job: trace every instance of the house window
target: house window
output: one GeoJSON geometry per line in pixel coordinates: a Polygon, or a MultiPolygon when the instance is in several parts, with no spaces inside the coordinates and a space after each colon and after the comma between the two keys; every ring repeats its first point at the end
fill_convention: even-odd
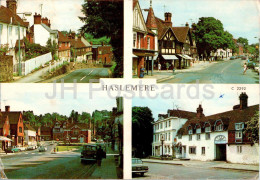
{"type": "Polygon", "coordinates": [[[171,125],[171,121],[169,121],[169,128],[171,125]]]}
{"type": "Polygon", "coordinates": [[[196,147],[189,147],[189,154],[196,154],[196,147]]]}
{"type": "Polygon", "coordinates": [[[164,135],[166,136],[165,139],[167,142],[167,133],[164,135]]]}
{"type": "Polygon", "coordinates": [[[167,120],[165,123],[165,127],[167,128],[167,120]]]}
{"type": "Polygon", "coordinates": [[[192,135],[189,135],[189,141],[192,141],[192,135]]]}
{"type": "Polygon", "coordinates": [[[162,123],[160,123],[160,129],[162,129],[162,123]]]}
{"type": "Polygon", "coordinates": [[[204,155],[205,155],[205,147],[202,147],[202,149],[201,154],[204,155]]]}
{"type": "Polygon", "coordinates": [[[209,126],[207,127],[205,127],[205,132],[211,132],[211,127],[209,126]]]}
{"type": "Polygon", "coordinates": [[[150,37],[148,37],[147,40],[147,49],[150,50],[150,37]]]}
{"type": "Polygon", "coordinates": [[[242,131],[237,131],[235,134],[235,138],[238,139],[242,139],[242,131]]]}
{"type": "Polygon", "coordinates": [[[169,132],[169,137],[168,135],[169,138],[169,142],[171,139],[171,134],[169,132]]]}
{"type": "Polygon", "coordinates": [[[208,140],[210,139],[210,133],[206,133],[205,135],[205,139],[208,140]]]}
{"type": "Polygon", "coordinates": [[[12,26],[9,26],[9,35],[12,35],[12,26]]]}
{"type": "Polygon", "coordinates": [[[137,36],[135,32],[133,35],[133,47],[136,48],[136,42],[137,36]]]}
{"type": "Polygon", "coordinates": [[[192,131],[192,129],[189,129],[188,132],[188,134],[193,134],[192,131]]]}
{"type": "Polygon", "coordinates": [[[244,128],[244,123],[235,123],[235,129],[238,130],[243,130],[244,128]]]}
{"type": "Polygon", "coordinates": [[[182,139],[182,134],[178,134],[178,139],[182,139]]]}
{"type": "Polygon", "coordinates": [[[19,127],[19,133],[22,133],[22,127],[19,127]]]}
{"type": "Polygon", "coordinates": [[[223,131],[223,124],[219,121],[220,122],[216,122],[215,131],[223,131]]]}
{"type": "Polygon", "coordinates": [[[139,35],[138,38],[138,47],[140,50],[141,46],[141,35],[139,35]]]}
{"type": "Polygon", "coordinates": [[[238,154],[242,153],[242,146],[237,146],[237,153],[240,153],[238,154]]]}
{"type": "Polygon", "coordinates": [[[201,132],[201,128],[197,128],[196,131],[197,134],[200,134],[201,132]]]}
{"type": "Polygon", "coordinates": [[[200,134],[197,134],[197,140],[200,140],[200,134]]]}
{"type": "Polygon", "coordinates": [[[80,134],[79,133],[79,131],[78,130],[74,130],[73,134],[76,135],[80,134]]]}
{"type": "Polygon", "coordinates": [[[102,54],[102,51],[99,51],[99,54],[102,54]]]}
{"type": "Polygon", "coordinates": [[[15,29],[16,36],[17,35],[18,35],[19,30],[17,26],[15,29]]]}

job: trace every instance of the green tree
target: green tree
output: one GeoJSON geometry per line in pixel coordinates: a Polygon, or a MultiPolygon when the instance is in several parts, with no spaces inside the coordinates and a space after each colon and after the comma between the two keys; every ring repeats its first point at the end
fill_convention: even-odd
{"type": "Polygon", "coordinates": [[[27,122],[34,123],[36,122],[36,119],[34,114],[33,111],[24,111],[23,114],[23,120],[27,122]]]}
{"type": "Polygon", "coordinates": [[[85,17],[80,17],[80,20],[86,24],[80,29],[81,33],[87,33],[91,34],[95,38],[100,38],[105,36],[110,39],[109,43],[112,47],[115,60],[117,65],[113,73],[115,77],[122,77],[123,75],[123,19],[124,15],[123,14],[123,1],[113,1],[111,0],[107,1],[85,0],[85,2],[82,6],[82,11],[85,17]]]}
{"type": "Polygon", "coordinates": [[[232,52],[236,52],[238,49],[235,44],[234,40],[233,39],[233,35],[227,31],[226,30],[223,34],[224,41],[223,48],[224,49],[226,50],[227,48],[232,50],[232,52]]]}
{"type": "Polygon", "coordinates": [[[135,156],[140,158],[145,157],[151,155],[152,148],[153,134],[153,125],[154,119],[151,110],[147,107],[133,107],[132,110],[132,145],[133,149],[135,152],[135,156]]]}
{"type": "Polygon", "coordinates": [[[51,41],[50,37],[47,42],[47,45],[46,46],[51,53],[52,54],[52,58],[53,60],[56,59],[54,60],[58,59],[56,57],[58,56],[56,56],[58,49],[58,45],[55,40],[51,41]]]}
{"type": "Polygon", "coordinates": [[[240,37],[237,39],[237,42],[243,44],[244,48],[243,47],[243,52],[247,52],[248,46],[248,40],[246,38],[240,37]]]}
{"type": "Polygon", "coordinates": [[[246,134],[247,135],[249,140],[255,143],[259,143],[259,111],[257,111],[253,117],[252,117],[250,121],[246,122],[246,128],[244,132],[244,134],[246,134]]]}
{"type": "Polygon", "coordinates": [[[228,32],[224,32],[223,24],[222,24],[220,20],[218,20],[213,17],[201,17],[199,20],[198,24],[196,26],[195,35],[195,39],[197,47],[198,53],[202,54],[208,58],[209,57],[211,52],[217,52],[215,51],[220,48],[227,47],[229,43],[230,45],[229,38],[230,34],[228,32]]]}

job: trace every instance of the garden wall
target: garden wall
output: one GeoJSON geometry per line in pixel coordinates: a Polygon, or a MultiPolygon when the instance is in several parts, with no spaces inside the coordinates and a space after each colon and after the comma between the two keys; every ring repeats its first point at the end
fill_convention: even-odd
{"type": "Polygon", "coordinates": [[[0,56],[0,82],[8,81],[12,81],[13,79],[13,56],[0,56]]]}

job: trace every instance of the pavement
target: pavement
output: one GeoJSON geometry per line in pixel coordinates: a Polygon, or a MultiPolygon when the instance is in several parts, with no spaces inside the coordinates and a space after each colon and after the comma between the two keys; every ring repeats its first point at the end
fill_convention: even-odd
{"type": "Polygon", "coordinates": [[[229,163],[222,161],[205,161],[187,160],[181,160],[177,159],[171,160],[167,160],[149,159],[142,159],[143,162],[150,163],[155,163],[173,165],[178,165],[188,167],[202,167],[207,168],[224,169],[241,170],[246,171],[250,171],[259,172],[259,165],[255,165],[237,164],[229,163]]]}
{"type": "Polygon", "coordinates": [[[157,79],[157,81],[158,83],[166,80],[171,79],[175,77],[176,73],[191,72],[195,71],[199,71],[211,66],[217,63],[216,61],[211,62],[207,61],[198,61],[194,63],[193,62],[192,66],[186,69],[176,69],[174,73],[173,74],[172,70],[168,70],[154,71],[153,76],[149,75],[145,75],[144,79],[145,78],[152,78],[157,79]]]}

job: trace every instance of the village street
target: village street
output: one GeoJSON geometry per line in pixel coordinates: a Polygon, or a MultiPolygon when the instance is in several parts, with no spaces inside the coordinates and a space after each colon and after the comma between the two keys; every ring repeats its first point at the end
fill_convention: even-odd
{"type": "MultiPolygon", "coordinates": [[[[166,164],[152,163],[146,162],[143,164],[149,167],[149,172],[145,173],[144,177],[142,177],[138,175],[134,175],[133,178],[148,179],[258,179],[258,172],[250,171],[246,171],[227,169],[219,169],[211,168],[207,165],[204,163],[200,165],[199,164],[195,165],[182,165],[166,164]]],[[[216,164],[218,163],[217,161],[216,164]]]]}
{"type": "MultiPolygon", "coordinates": [[[[56,81],[57,83],[61,83],[61,80],[64,79],[64,83],[72,83],[76,80],[77,83],[87,83],[92,82],[89,80],[97,80],[101,78],[109,78],[109,69],[107,68],[89,68],[87,69],[79,69],[72,72],[68,74],[63,77],[58,78],[56,81]]],[[[53,82],[54,79],[53,79],[50,81],[48,82],[53,82]]]]}
{"type": "MultiPolygon", "coordinates": [[[[196,71],[192,71],[192,67],[191,66],[190,71],[187,71],[181,72],[181,70],[175,73],[174,77],[168,79],[162,80],[160,80],[160,83],[196,83],[196,80],[199,80],[199,83],[223,83],[228,84],[226,83],[245,84],[255,84],[259,83],[259,79],[258,74],[250,69],[247,70],[246,75],[243,75],[243,68],[242,66],[245,61],[244,61],[240,59],[235,59],[237,60],[229,60],[216,63],[206,68],[196,71]]],[[[205,62],[199,62],[203,64],[205,62]]],[[[168,75],[172,75],[172,73],[170,74],[168,75]]]]}
{"type": "Polygon", "coordinates": [[[4,170],[6,175],[8,179],[71,179],[80,179],[95,178],[99,178],[103,177],[104,173],[104,169],[108,169],[108,171],[112,171],[109,173],[105,172],[107,177],[112,178],[117,178],[116,174],[116,170],[114,160],[114,154],[107,154],[107,158],[102,160],[102,164],[99,168],[96,163],[84,163],[84,164],[80,162],[80,152],[67,151],[63,152],[52,153],[52,149],[53,149],[55,145],[48,145],[47,148],[48,148],[46,152],[38,152],[38,150],[29,151],[18,153],[12,154],[7,156],[1,157],[4,166],[4,170]]]}

